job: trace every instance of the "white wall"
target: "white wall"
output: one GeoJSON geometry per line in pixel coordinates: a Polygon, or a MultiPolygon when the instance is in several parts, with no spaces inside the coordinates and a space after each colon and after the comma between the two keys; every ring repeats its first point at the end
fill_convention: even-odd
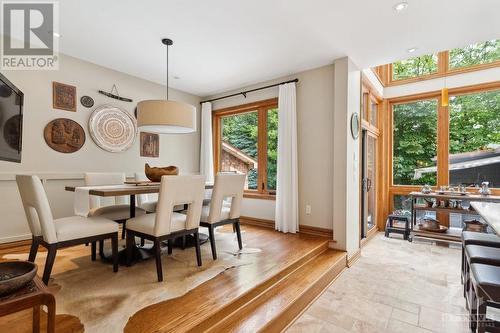
{"type": "Polygon", "coordinates": [[[359,247],[359,239],[360,235],[359,220],[360,191],[359,186],[359,136],[356,140],[352,138],[350,122],[352,114],[356,112],[359,114],[360,110],[361,76],[361,72],[349,58],[345,57],[335,61],[334,94],[334,131],[333,146],[335,159],[333,165],[333,215],[335,248],[347,251],[350,257],[359,247]]]}
{"type": "MultiPolygon", "coordinates": [[[[88,119],[94,107],[107,103],[121,107],[132,114],[139,100],[165,98],[166,87],[71,57],[60,55],[60,69],[56,71],[6,71],[2,73],[25,94],[23,130],[23,140],[22,163],[0,161],[0,210],[4,214],[0,222],[0,243],[25,238],[29,231],[27,227],[18,192],[13,176],[17,173],[36,173],[48,178],[46,187],[53,212],[56,218],[72,214],[72,194],[64,191],[64,185],[83,183],[81,179],[84,171],[120,171],[130,173],[142,171],[146,162],[156,166],[177,165],[182,173],[199,172],[199,132],[182,135],[160,135],[160,158],[145,158],[139,156],[139,141],[138,137],[132,148],[123,153],[110,153],[101,149],[92,141],[87,128],[88,119]],[[86,142],[80,151],[70,154],[58,153],[47,146],[43,137],[43,129],[48,122],[59,117],[74,119],[86,130],[86,142]],[[78,110],[74,112],[52,109],[52,80],[77,86],[78,110]],[[117,85],[120,95],[132,98],[134,103],[123,102],[109,98],[97,93],[98,90],[110,90],[113,84],[117,85]],[[96,101],[92,110],[82,107],[78,99],[83,95],[89,95],[96,101]]],[[[196,96],[171,89],[170,99],[184,101],[199,107],[200,98],[196,96]]]]}
{"type": "MultiPolygon", "coordinates": [[[[333,190],[330,185],[333,181],[333,151],[332,147],[333,135],[333,64],[250,86],[208,97],[204,99],[217,97],[288,80],[298,78],[297,89],[297,105],[299,176],[299,222],[303,225],[332,229],[333,219],[331,206],[333,194],[333,190]],[[307,204],[311,204],[311,215],[305,215],[305,208],[307,204]]],[[[275,202],[270,200],[244,199],[242,211],[242,215],[274,220],[274,214],[275,202]]],[[[231,106],[239,105],[272,98],[278,96],[278,87],[247,94],[247,98],[239,96],[214,102],[212,106],[214,110],[231,106]]]]}

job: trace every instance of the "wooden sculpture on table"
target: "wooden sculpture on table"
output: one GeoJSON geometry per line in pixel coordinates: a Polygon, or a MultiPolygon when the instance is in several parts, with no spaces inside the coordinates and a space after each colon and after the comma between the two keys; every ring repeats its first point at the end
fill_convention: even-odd
{"type": "Polygon", "coordinates": [[[150,167],[148,163],[146,163],[145,166],[145,173],[147,178],[153,182],[159,182],[161,181],[161,177],[165,175],[178,175],[179,171],[178,167],[174,166],[162,167],[150,167]]]}

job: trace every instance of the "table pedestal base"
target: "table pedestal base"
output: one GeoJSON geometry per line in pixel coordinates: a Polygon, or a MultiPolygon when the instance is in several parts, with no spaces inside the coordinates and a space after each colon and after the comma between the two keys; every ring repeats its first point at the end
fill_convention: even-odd
{"type": "MultiPolygon", "coordinates": [[[[153,248],[153,244],[147,243],[143,246],[138,246],[134,247],[131,265],[133,265],[138,262],[146,260],[154,257],[155,256],[153,248]]],[[[124,245],[119,251],[118,255],[119,257],[119,264],[126,267],[127,261],[126,249],[124,245]]],[[[101,258],[101,260],[107,263],[112,264],[112,256],[111,249],[105,249],[104,254],[101,258]]],[[[186,235],[185,248],[194,247],[195,243],[194,236],[190,235],[186,235]]],[[[206,243],[209,239],[208,234],[199,233],[200,245],[206,243]]],[[[175,238],[173,246],[175,248],[182,248],[182,238],[180,237],[176,239],[175,238]]],[[[168,253],[167,242],[162,242],[162,255],[168,253]]]]}

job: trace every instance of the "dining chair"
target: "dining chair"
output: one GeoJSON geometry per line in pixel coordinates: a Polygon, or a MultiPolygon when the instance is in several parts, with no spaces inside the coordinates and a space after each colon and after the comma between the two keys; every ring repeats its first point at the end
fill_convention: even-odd
{"type": "MultiPolygon", "coordinates": [[[[126,222],[130,217],[130,209],[129,198],[126,196],[106,197],[94,196],[90,195],[90,207],[89,216],[101,216],[112,220],[118,223],[122,224],[122,239],[125,239],[125,226],[126,222]]],[[[126,179],[125,174],[123,173],[106,173],[88,172],[84,174],[85,186],[123,185],[126,179]]],[[[135,216],[143,215],[147,212],[139,207],[135,207],[135,216]]]]}
{"type": "Polygon", "coordinates": [[[128,220],[126,226],[127,254],[127,261],[130,265],[135,244],[135,236],[147,239],[153,242],[157,271],[158,282],[163,281],[163,277],[161,259],[161,242],[167,240],[170,254],[172,247],[172,242],[176,238],[188,235],[193,235],[195,240],[195,247],[198,267],[202,265],[199,238],[199,226],[202,204],[204,193],[205,177],[200,175],[185,175],[181,176],[163,176],[161,180],[158,203],[156,213],[148,214],[136,217],[128,220]],[[175,205],[188,205],[186,214],[174,212],[175,205]]]}
{"type": "Polygon", "coordinates": [[[239,249],[242,249],[241,229],[239,220],[245,182],[246,175],[237,173],[218,173],[215,177],[214,186],[209,206],[202,206],[200,226],[207,227],[209,231],[209,236],[213,259],[217,260],[217,255],[215,239],[215,228],[227,224],[232,224],[235,231],[236,231],[239,249]]]}
{"type": "MultiPolygon", "coordinates": [[[[103,217],[93,217],[73,216],[56,219],[54,219],[51,210],[46,194],[39,177],[32,175],[16,175],[16,180],[27,220],[32,234],[32,243],[28,260],[34,263],[39,245],[44,246],[48,251],[42,279],[45,284],[48,284],[55,258],[58,249],[82,244],[111,239],[112,245],[113,271],[118,272],[118,225],[111,220],[103,217]]],[[[95,259],[95,247],[92,257],[95,259]]]]}
{"type": "MultiPolygon", "coordinates": [[[[148,213],[152,213],[156,211],[156,207],[158,200],[158,194],[154,193],[150,193],[152,194],[139,194],[135,197],[137,197],[137,205],[148,213]]],[[[135,181],[148,181],[148,178],[144,175],[146,174],[142,173],[137,172],[136,174],[135,172],[135,181]]]]}

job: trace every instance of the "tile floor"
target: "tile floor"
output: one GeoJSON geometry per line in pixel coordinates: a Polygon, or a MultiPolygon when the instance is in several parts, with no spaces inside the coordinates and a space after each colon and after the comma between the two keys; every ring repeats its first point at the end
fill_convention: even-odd
{"type": "Polygon", "coordinates": [[[459,333],[468,331],[467,313],[464,306],[465,301],[462,295],[462,286],[460,282],[460,261],[461,255],[459,247],[455,246],[451,248],[418,241],[412,243],[395,238],[387,239],[380,233],[363,248],[361,258],[350,268],[344,271],[338,278],[287,331],[288,333],[303,332],[311,333],[320,332],[366,332],[443,333],[448,332],[459,333]]]}

